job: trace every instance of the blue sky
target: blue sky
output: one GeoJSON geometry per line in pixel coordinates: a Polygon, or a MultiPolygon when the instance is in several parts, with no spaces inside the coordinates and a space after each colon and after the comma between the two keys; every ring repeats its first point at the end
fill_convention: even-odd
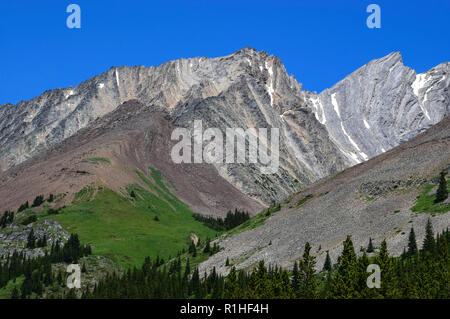
{"type": "Polygon", "coordinates": [[[184,57],[204,56],[213,57],[227,55],[247,45],[280,57],[289,73],[293,74],[303,85],[305,89],[319,92],[331,86],[348,74],[372,59],[381,57],[393,51],[401,51],[404,63],[421,73],[442,62],[450,61],[450,0],[412,0],[408,1],[392,0],[298,1],[270,0],[239,0],[124,1],[116,0],[104,1],[94,0],[9,0],[0,2],[0,104],[30,99],[48,89],[75,85],[114,66],[125,65],[159,65],[168,60],[184,57]],[[66,25],[66,6],[76,2],[81,8],[81,29],[69,29],[66,25]],[[376,2],[381,8],[381,29],[369,29],[366,25],[366,6],[376,2]]]}

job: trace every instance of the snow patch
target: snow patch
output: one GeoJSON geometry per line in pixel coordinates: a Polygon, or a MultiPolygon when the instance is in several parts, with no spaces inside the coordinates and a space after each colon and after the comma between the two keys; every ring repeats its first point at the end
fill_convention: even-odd
{"type": "Polygon", "coordinates": [[[367,129],[370,129],[370,125],[369,124],[366,120],[366,119],[363,118],[363,120],[364,124],[367,129]]]}
{"type": "Polygon", "coordinates": [[[101,89],[104,88],[104,83],[99,83],[98,87],[101,89]]]}
{"type": "Polygon", "coordinates": [[[315,114],[316,119],[323,125],[326,123],[326,119],[323,106],[321,102],[319,97],[312,97],[310,99],[315,110],[314,114],[315,114]]]}
{"type": "Polygon", "coordinates": [[[429,121],[431,119],[426,109],[423,104],[423,102],[426,102],[427,98],[427,93],[429,89],[425,92],[424,97],[424,99],[421,103],[419,95],[419,90],[423,88],[427,82],[426,78],[427,74],[425,73],[421,73],[423,74],[417,74],[415,79],[411,86],[415,95],[416,95],[418,99],[418,103],[422,111],[429,121]]]}
{"type": "Polygon", "coordinates": [[[74,95],[74,91],[73,90],[69,90],[69,92],[65,95],[65,99],[69,98],[70,96],[74,95]]]}
{"type": "Polygon", "coordinates": [[[268,71],[270,76],[272,77],[273,75],[273,70],[272,65],[269,66],[267,61],[265,61],[265,66],[268,71]]]}
{"type": "Polygon", "coordinates": [[[411,86],[412,86],[414,94],[418,97],[419,91],[422,87],[423,88],[426,82],[426,74],[424,73],[420,74],[417,74],[415,79],[411,86]]]}
{"type": "Polygon", "coordinates": [[[341,118],[339,110],[339,108],[335,95],[336,97],[336,93],[333,93],[331,96],[331,101],[335,111],[339,118],[341,118]]]}

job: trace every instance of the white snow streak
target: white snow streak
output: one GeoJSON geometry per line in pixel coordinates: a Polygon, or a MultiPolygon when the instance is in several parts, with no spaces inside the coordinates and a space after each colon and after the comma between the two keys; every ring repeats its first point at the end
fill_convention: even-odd
{"type": "Polygon", "coordinates": [[[368,160],[368,156],[363,152],[360,149],[356,143],[349,135],[346,131],[343,125],[343,122],[341,122],[341,128],[343,132],[347,137],[353,146],[357,149],[359,153],[364,159],[364,160],[368,160]]]}
{"type": "Polygon", "coordinates": [[[417,74],[415,79],[411,86],[415,95],[417,96],[419,105],[422,111],[429,121],[431,119],[426,109],[423,104],[427,99],[427,95],[428,89],[424,96],[424,99],[421,103],[419,95],[419,90],[423,88],[427,82],[426,78],[427,74],[425,73],[421,73],[423,74],[417,74]]]}
{"type": "Polygon", "coordinates": [[[119,82],[119,77],[117,69],[115,69],[115,74],[117,86],[119,88],[120,87],[119,82]]]}
{"type": "Polygon", "coordinates": [[[366,119],[363,118],[363,120],[364,124],[367,129],[370,129],[370,125],[369,124],[366,120],[366,119]]]}
{"type": "MultiPolygon", "coordinates": [[[[350,136],[346,131],[343,124],[342,119],[341,121],[341,128],[343,132],[346,136],[350,142],[359,153],[361,157],[365,160],[368,160],[368,156],[363,152],[361,150],[354,140],[350,137],[350,136]]],[[[339,118],[340,120],[341,118],[339,110],[339,106],[335,96],[336,96],[336,92],[331,95],[331,101],[333,105],[335,111],[339,118]]],[[[352,157],[355,158],[353,155],[356,155],[352,153],[350,154],[353,154],[352,157]]]]}
{"type": "Polygon", "coordinates": [[[323,125],[326,123],[326,119],[324,109],[319,97],[312,97],[310,99],[315,110],[315,116],[318,121],[323,125]]]}
{"type": "Polygon", "coordinates": [[[333,93],[331,96],[331,101],[333,105],[334,109],[337,114],[339,118],[341,118],[339,110],[339,107],[335,97],[336,95],[336,93],[333,93]]]}
{"type": "Polygon", "coordinates": [[[265,63],[265,66],[268,71],[270,76],[269,79],[269,84],[270,85],[266,86],[268,92],[270,96],[271,104],[272,107],[273,105],[273,95],[274,91],[273,84],[273,71],[272,66],[268,66],[267,60],[265,63]]]}

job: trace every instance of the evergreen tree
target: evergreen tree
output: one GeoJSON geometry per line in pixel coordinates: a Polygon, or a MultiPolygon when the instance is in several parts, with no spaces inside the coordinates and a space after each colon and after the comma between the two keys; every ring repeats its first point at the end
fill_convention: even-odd
{"type": "Polygon", "coordinates": [[[415,234],[413,227],[412,227],[410,231],[408,242],[408,249],[407,254],[408,256],[412,256],[417,253],[417,246],[415,234]]]}
{"type": "Polygon", "coordinates": [[[239,281],[239,277],[238,279],[236,268],[233,266],[225,282],[225,298],[230,299],[240,299],[244,298],[244,295],[242,289],[240,288],[239,281]]]}
{"type": "Polygon", "coordinates": [[[425,237],[422,248],[423,252],[433,254],[435,250],[435,242],[431,220],[432,219],[428,218],[426,227],[425,232],[425,237]]]}
{"type": "Polygon", "coordinates": [[[448,196],[448,192],[446,183],[446,179],[445,175],[446,175],[444,171],[441,171],[440,176],[439,185],[436,194],[435,204],[436,203],[442,202],[446,200],[448,196]]]}
{"type": "Polygon", "coordinates": [[[211,249],[210,244],[210,240],[208,237],[206,240],[205,246],[203,252],[203,253],[208,254],[206,253],[210,253],[211,249]]]}
{"type": "Polygon", "coordinates": [[[304,299],[314,299],[318,297],[318,285],[315,274],[315,268],[316,262],[314,256],[310,255],[311,246],[310,246],[309,242],[306,242],[302,259],[300,259],[299,264],[299,289],[296,295],[304,299]]]}
{"type": "Polygon", "coordinates": [[[265,267],[264,260],[261,260],[251,275],[248,291],[249,298],[254,299],[267,298],[271,298],[272,296],[268,279],[267,268],[265,267]]]}
{"type": "Polygon", "coordinates": [[[195,258],[196,254],[196,250],[197,252],[196,246],[194,242],[195,241],[191,241],[191,243],[189,247],[189,253],[193,255],[195,258]]]}
{"type": "Polygon", "coordinates": [[[371,237],[370,239],[369,237],[369,243],[367,248],[367,252],[370,253],[374,252],[374,247],[372,241],[371,237]]]}
{"type": "Polygon", "coordinates": [[[379,289],[379,293],[386,298],[399,298],[400,294],[398,287],[397,277],[392,258],[390,257],[388,253],[386,240],[383,240],[380,247],[380,250],[375,259],[376,264],[380,267],[381,273],[381,288],[379,289]]]}
{"type": "Polygon", "coordinates": [[[33,207],[37,207],[41,205],[44,201],[44,199],[43,195],[38,195],[34,200],[32,206],[33,207]]]}
{"type": "Polygon", "coordinates": [[[342,254],[338,258],[337,270],[336,274],[331,283],[330,291],[329,296],[332,298],[344,299],[355,298],[359,298],[359,294],[357,290],[358,282],[358,271],[356,255],[354,249],[352,241],[350,236],[348,236],[344,242],[344,246],[342,254]]]}
{"type": "Polygon", "coordinates": [[[323,271],[330,271],[332,267],[331,263],[331,259],[329,255],[329,251],[327,250],[326,254],[325,263],[324,261],[323,271]]]}
{"type": "Polygon", "coordinates": [[[32,249],[34,249],[36,245],[35,240],[36,242],[36,239],[34,235],[34,231],[32,228],[27,238],[27,242],[26,247],[32,249]]]}
{"type": "Polygon", "coordinates": [[[299,290],[300,284],[300,277],[298,265],[297,261],[295,261],[294,264],[292,274],[292,287],[295,295],[299,290]]]}

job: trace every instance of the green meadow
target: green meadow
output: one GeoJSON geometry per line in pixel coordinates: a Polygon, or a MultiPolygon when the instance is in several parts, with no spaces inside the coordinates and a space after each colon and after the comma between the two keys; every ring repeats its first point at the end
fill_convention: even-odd
{"type": "Polygon", "coordinates": [[[192,212],[187,205],[177,198],[169,189],[159,171],[150,168],[150,177],[139,171],[135,172],[149,189],[136,184],[129,185],[123,193],[119,194],[107,188],[96,186],[88,186],[79,192],[70,206],[60,209],[60,213],[56,215],[47,215],[43,218],[59,221],[67,231],[79,234],[82,243],[92,245],[93,253],[110,258],[121,266],[140,266],[146,256],[154,258],[158,255],[163,258],[173,257],[190,243],[190,234],[194,233],[203,240],[208,237],[214,238],[217,232],[196,221],[192,216],[192,212]]]}

